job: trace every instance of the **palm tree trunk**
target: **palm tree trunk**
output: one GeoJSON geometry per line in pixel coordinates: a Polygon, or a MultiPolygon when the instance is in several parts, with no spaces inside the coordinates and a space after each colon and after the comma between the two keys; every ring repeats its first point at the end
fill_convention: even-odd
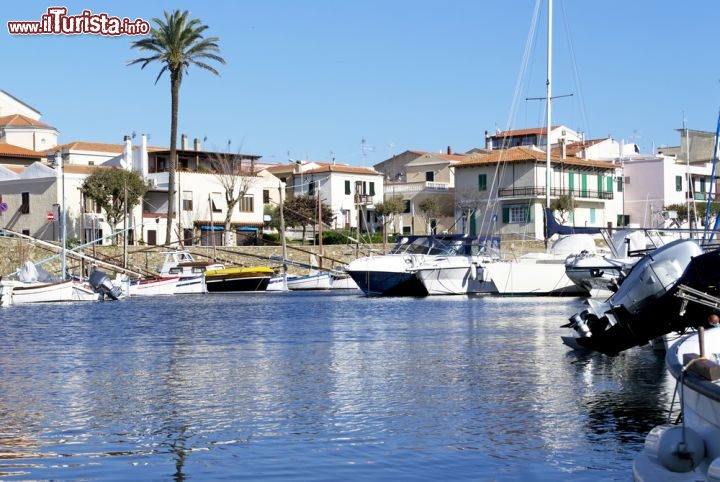
{"type": "Polygon", "coordinates": [[[179,91],[181,81],[180,72],[171,72],[171,121],[170,144],[170,156],[168,170],[168,200],[167,223],[165,244],[169,244],[171,241],[173,220],[175,207],[175,191],[176,189],[175,182],[177,162],[177,152],[176,148],[178,117],[179,91]]]}

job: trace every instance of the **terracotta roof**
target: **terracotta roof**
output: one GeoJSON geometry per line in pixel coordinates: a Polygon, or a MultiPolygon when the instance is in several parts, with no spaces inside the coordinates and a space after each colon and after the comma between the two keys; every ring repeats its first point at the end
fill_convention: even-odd
{"type": "Polygon", "coordinates": [[[356,174],[377,175],[381,174],[373,169],[364,167],[351,166],[349,165],[328,164],[320,167],[303,172],[303,174],[322,173],[331,173],[336,172],[341,173],[356,174]]]}
{"type": "Polygon", "coordinates": [[[51,126],[23,115],[17,114],[5,116],[0,116],[0,125],[5,126],[27,126],[38,127],[51,128],[51,126]]]}
{"type": "MultiPolygon", "coordinates": [[[[124,151],[124,143],[103,143],[83,141],[74,141],[66,144],[59,145],[41,152],[44,154],[52,154],[59,150],[68,151],[82,151],[105,152],[120,154],[124,151]]],[[[154,147],[148,146],[148,152],[163,151],[165,148],[154,147]]],[[[133,148],[139,146],[133,145],[133,148]]]]}
{"type": "Polygon", "coordinates": [[[25,157],[37,158],[39,159],[45,157],[42,153],[10,144],[4,143],[0,143],[0,156],[25,157]]]}
{"type": "MultiPolygon", "coordinates": [[[[601,143],[609,139],[610,138],[604,138],[600,139],[587,140],[584,142],[579,141],[566,144],[566,156],[575,156],[580,152],[588,148],[601,143]]],[[[555,153],[560,154],[560,147],[553,147],[551,152],[555,153]]]]}
{"type": "Polygon", "coordinates": [[[409,150],[408,152],[421,156],[426,155],[430,155],[444,159],[450,161],[458,162],[466,159],[466,156],[461,154],[448,154],[432,152],[421,151],[409,150]]]}
{"type": "Polygon", "coordinates": [[[63,167],[65,173],[70,174],[92,174],[95,170],[100,169],[109,169],[108,167],[100,166],[89,165],[77,164],[65,164],[63,167]]]}
{"type": "MultiPolygon", "coordinates": [[[[469,156],[465,161],[456,164],[456,167],[465,167],[495,164],[503,162],[519,162],[536,161],[538,162],[546,160],[546,152],[538,149],[523,146],[519,146],[508,149],[494,151],[490,154],[469,156]]],[[[557,155],[552,155],[551,151],[551,162],[556,163],[562,163],[566,165],[573,165],[591,167],[608,168],[616,168],[614,164],[609,162],[583,159],[572,157],[567,157],[564,159],[557,155]]]]}
{"type": "MultiPolygon", "coordinates": [[[[533,135],[544,135],[546,131],[545,127],[538,127],[534,128],[521,129],[504,131],[499,131],[489,137],[493,138],[499,138],[516,136],[533,135]]],[[[561,126],[551,126],[551,130],[557,129],[561,126]]]]}

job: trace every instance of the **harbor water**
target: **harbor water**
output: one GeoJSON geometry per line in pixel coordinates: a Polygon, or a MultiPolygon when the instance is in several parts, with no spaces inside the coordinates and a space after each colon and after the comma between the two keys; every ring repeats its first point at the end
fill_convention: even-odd
{"type": "Polygon", "coordinates": [[[0,310],[0,477],[4,480],[203,480],[353,481],[406,480],[510,481],[519,480],[588,481],[631,480],[632,460],[642,448],[646,432],[666,420],[674,388],[665,370],[663,357],[648,347],[637,348],[615,357],[573,352],[561,343],[562,324],[583,306],[581,299],[472,297],[366,298],[354,291],[334,291],[162,297],[76,304],[17,305],[0,310]]]}

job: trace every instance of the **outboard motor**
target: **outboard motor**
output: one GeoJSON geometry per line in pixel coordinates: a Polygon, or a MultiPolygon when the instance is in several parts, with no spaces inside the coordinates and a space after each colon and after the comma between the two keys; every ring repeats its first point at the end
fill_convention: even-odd
{"type": "Polygon", "coordinates": [[[651,252],[637,262],[614,294],[605,302],[588,299],[589,308],[570,317],[569,322],[562,326],[574,329],[574,337],[563,337],[563,342],[568,346],[593,350],[610,355],[614,355],[628,348],[642,345],[655,338],[696,325],[708,316],[701,307],[684,312],[682,302],[675,294],[678,286],[682,284],[703,291],[715,289],[720,281],[720,252],[716,250],[705,253],[696,241],[685,239],[671,242],[651,252]]]}
{"type": "Polygon", "coordinates": [[[114,300],[118,300],[122,293],[121,287],[113,285],[108,275],[101,271],[96,270],[91,273],[88,281],[93,288],[95,292],[99,294],[101,300],[108,298],[114,300]]]}

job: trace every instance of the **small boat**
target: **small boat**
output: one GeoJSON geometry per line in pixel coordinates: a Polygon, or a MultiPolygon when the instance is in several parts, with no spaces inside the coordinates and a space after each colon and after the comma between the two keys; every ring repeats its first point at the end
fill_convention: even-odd
{"type": "MultiPolygon", "coordinates": [[[[703,327],[697,331],[682,338],[671,346],[666,355],[666,365],[669,373],[676,381],[676,389],[682,412],[675,423],[671,423],[672,407],[667,422],[652,429],[645,440],[644,449],[633,461],[633,480],[640,482],[652,482],[661,480],[684,481],[720,481],[720,397],[720,327],[707,328],[703,327]]],[[[720,299],[715,298],[711,303],[720,308],[720,299]]]]}
{"type": "Polygon", "coordinates": [[[176,276],[177,277],[170,277],[153,279],[133,280],[128,280],[121,285],[127,288],[126,292],[130,297],[139,296],[157,296],[174,295],[178,290],[178,284],[181,278],[176,276]]]}
{"type": "Polygon", "coordinates": [[[347,272],[344,268],[340,270],[333,270],[330,274],[331,279],[330,282],[330,288],[334,290],[339,289],[358,290],[359,288],[357,284],[347,272]]]}
{"type": "Polygon", "coordinates": [[[171,278],[180,277],[176,285],[175,294],[200,294],[208,292],[204,277],[204,273],[208,270],[215,270],[225,268],[223,264],[210,261],[196,261],[189,251],[181,250],[164,252],[164,261],[162,266],[159,270],[159,277],[164,278],[171,278]]]}
{"type": "Polygon", "coordinates": [[[287,279],[287,287],[291,290],[326,290],[331,288],[331,274],[326,272],[300,276],[287,279]]]}
{"type": "Polygon", "coordinates": [[[274,272],[271,268],[260,266],[252,267],[236,267],[207,270],[204,275],[208,293],[214,293],[248,292],[257,291],[265,291],[274,272]]]}

